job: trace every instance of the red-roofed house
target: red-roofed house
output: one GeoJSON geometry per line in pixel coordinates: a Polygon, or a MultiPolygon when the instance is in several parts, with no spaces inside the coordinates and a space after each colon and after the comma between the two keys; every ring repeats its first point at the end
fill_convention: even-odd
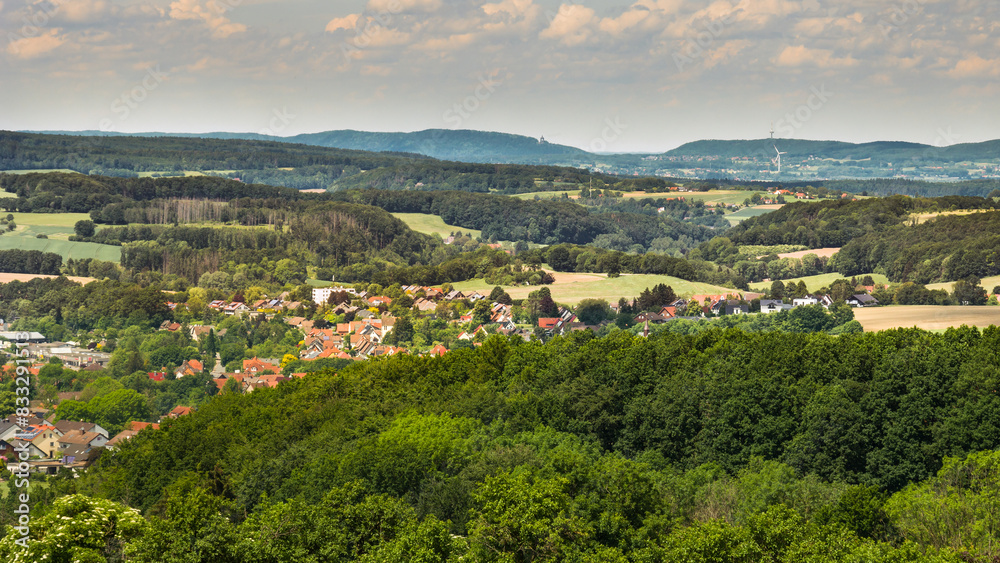
{"type": "Polygon", "coordinates": [[[267,371],[271,371],[274,373],[280,373],[280,366],[276,364],[262,361],[256,357],[243,360],[243,369],[244,373],[257,374],[267,371]]]}
{"type": "Polygon", "coordinates": [[[192,413],[194,409],[190,407],[177,405],[165,416],[175,419],[192,413]]]}
{"type": "Polygon", "coordinates": [[[186,376],[191,376],[196,375],[202,372],[203,366],[200,361],[192,359],[184,362],[176,369],[175,374],[176,378],[180,378],[186,376]]]}
{"type": "Polygon", "coordinates": [[[441,357],[447,353],[448,349],[443,346],[439,344],[430,349],[429,355],[434,356],[441,357]]]}
{"type": "Polygon", "coordinates": [[[550,318],[538,318],[538,325],[540,328],[548,330],[555,329],[561,319],[557,317],[550,318]]]}

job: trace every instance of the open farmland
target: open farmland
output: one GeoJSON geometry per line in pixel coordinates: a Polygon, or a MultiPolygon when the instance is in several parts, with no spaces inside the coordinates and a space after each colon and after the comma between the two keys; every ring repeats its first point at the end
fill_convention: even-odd
{"type": "Polygon", "coordinates": [[[927,330],[940,330],[963,325],[982,327],[993,325],[1000,325],[1000,307],[994,306],[890,306],[856,309],[855,317],[862,325],[866,331],[876,331],[902,327],[904,328],[915,327],[927,330]]]}
{"type": "Polygon", "coordinates": [[[730,223],[732,227],[749,218],[763,215],[774,211],[777,207],[768,205],[766,206],[747,207],[735,212],[725,215],[725,217],[730,223]]]}
{"type": "MultiPolygon", "coordinates": [[[[573,305],[587,298],[603,299],[615,303],[622,297],[629,299],[636,297],[645,289],[662,283],[672,287],[675,292],[682,297],[697,294],[717,294],[733,292],[738,290],[697,282],[693,282],[670,276],[639,274],[623,274],[617,278],[609,278],[604,274],[551,272],[556,281],[549,286],[554,300],[560,303],[573,305]]],[[[477,291],[487,294],[495,287],[480,279],[452,284],[455,288],[464,291],[477,291]]],[[[517,286],[503,288],[515,299],[525,299],[530,292],[539,289],[539,286],[517,286]]]]}
{"type": "MultiPolygon", "coordinates": [[[[58,277],[53,275],[33,274],[0,273],[0,283],[8,283],[14,281],[26,282],[36,278],[53,278],[58,277]]],[[[85,284],[95,280],[95,278],[72,276],[66,276],[70,280],[78,283],[85,284]]]]}
{"type": "MultiPolygon", "coordinates": [[[[836,280],[845,278],[841,273],[831,273],[805,277],[781,280],[786,286],[790,283],[796,284],[800,281],[805,281],[807,289],[811,292],[820,290],[818,289],[828,286],[836,280]]],[[[773,282],[756,282],[750,284],[751,289],[757,291],[767,291],[773,282]]],[[[867,274],[871,275],[876,284],[887,284],[888,280],[886,276],[879,274],[867,274]]],[[[855,277],[860,278],[864,278],[864,274],[855,277]]]]}
{"type": "Polygon", "coordinates": [[[73,227],[77,221],[90,218],[88,214],[78,213],[12,213],[16,227],[16,231],[4,233],[0,238],[0,250],[20,249],[25,250],[37,250],[59,254],[64,260],[92,258],[119,263],[121,258],[121,247],[84,242],[74,242],[67,240],[74,233],[73,227]],[[37,238],[40,233],[49,238],[37,238]]]}
{"type": "Polygon", "coordinates": [[[809,254],[814,254],[821,258],[823,257],[830,258],[840,250],[840,248],[820,248],[818,249],[810,249],[787,253],[783,253],[776,255],[780,258],[791,258],[800,259],[809,254]]]}
{"type": "Polygon", "coordinates": [[[481,231],[446,224],[440,216],[431,214],[409,213],[391,213],[394,217],[398,218],[408,225],[414,231],[425,234],[436,235],[444,239],[451,233],[457,231],[470,235],[473,239],[481,236],[481,231]]]}
{"type": "MultiPolygon", "coordinates": [[[[980,285],[991,295],[994,287],[1000,285],[1000,276],[992,276],[990,277],[982,278],[980,285]]],[[[927,284],[926,287],[931,290],[938,289],[944,289],[950,293],[953,289],[954,282],[944,282],[942,283],[927,284]]]]}

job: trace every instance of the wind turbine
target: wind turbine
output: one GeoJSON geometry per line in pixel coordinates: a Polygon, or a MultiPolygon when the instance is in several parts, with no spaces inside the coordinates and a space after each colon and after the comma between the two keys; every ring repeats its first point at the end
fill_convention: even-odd
{"type": "Polygon", "coordinates": [[[776,145],[772,145],[774,148],[777,154],[776,159],[774,159],[774,163],[775,161],[777,165],[777,173],[780,174],[781,170],[781,155],[783,154],[787,154],[787,152],[782,152],[777,149],[776,145]]]}

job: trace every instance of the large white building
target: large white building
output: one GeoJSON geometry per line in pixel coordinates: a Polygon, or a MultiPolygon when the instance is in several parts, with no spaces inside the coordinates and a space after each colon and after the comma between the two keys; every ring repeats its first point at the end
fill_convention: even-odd
{"type": "Polygon", "coordinates": [[[348,287],[332,287],[313,288],[312,293],[312,299],[317,304],[326,304],[332,293],[341,292],[346,292],[352,295],[356,295],[354,288],[348,287]]]}

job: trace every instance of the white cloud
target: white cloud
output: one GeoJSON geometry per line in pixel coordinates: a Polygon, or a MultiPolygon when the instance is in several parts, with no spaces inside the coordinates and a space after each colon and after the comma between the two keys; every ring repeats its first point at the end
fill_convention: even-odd
{"type": "Polygon", "coordinates": [[[30,37],[23,37],[10,42],[7,47],[8,54],[23,59],[28,59],[35,58],[50,52],[57,48],[66,42],[66,37],[60,35],[60,29],[50,29],[40,33],[39,35],[30,37]]]}
{"type": "Polygon", "coordinates": [[[1000,76],[1000,59],[985,59],[976,54],[958,61],[953,68],[947,73],[954,78],[987,78],[1000,76]]]}
{"type": "Polygon", "coordinates": [[[619,35],[638,24],[649,17],[651,13],[647,7],[636,4],[616,18],[603,18],[599,24],[599,28],[604,32],[613,35],[619,35]]]}
{"type": "Polygon", "coordinates": [[[171,2],[169,15],[174,20],[203,20],[212,31],[213,38],[226,38],[234,34],[243,32],[247,29],[245,25],[231,22],[225,15],[223,6],[211,0],[204,6],[197,0],[178,0],[171,2]]]}
{"type": "Polygon", "coordinates": [[[110,3],[104,0],[66,0],[59,2],[55,2],[56,8],[56,14],[60,17],[75,23],[90,23],[109,16],[112,11],[112,7],[110,3]]]}
{"type": "Polygon", "coordinates": [[[840,58],[834,57],[831,51],[823,49],[812,49],[802,45],[785,47],[775,60],[776,65],[788,67],[813,66],[818,68],[847,67],[856,66],[859,62],[850,55],[840,58]]]}
{"type": "Polygon", "coordinates": [[[343,29],[344,30],[354,30],[360,17],[360,14],[349,14],[351,15],[332,19],[326,26],[325,31],[332,32],[343,29]]]}
{"type": "Polygon", "coordinates": [[[369,12],[382,14],[417,13],[430,13],[438,11],[442,6],[441,0],[369,0],[366,8],[369,12]]]}
{"type": "Polygon", "coordinates": [[[564,4],[559,7],[558,13],[552,19],[549,26],[538,35],[542,39],[558,39],[567,46],[573,46],[581,44],[589,38],[591,34],[589,27],[594,21],[595,10],[578,4],[564,4]]]}

